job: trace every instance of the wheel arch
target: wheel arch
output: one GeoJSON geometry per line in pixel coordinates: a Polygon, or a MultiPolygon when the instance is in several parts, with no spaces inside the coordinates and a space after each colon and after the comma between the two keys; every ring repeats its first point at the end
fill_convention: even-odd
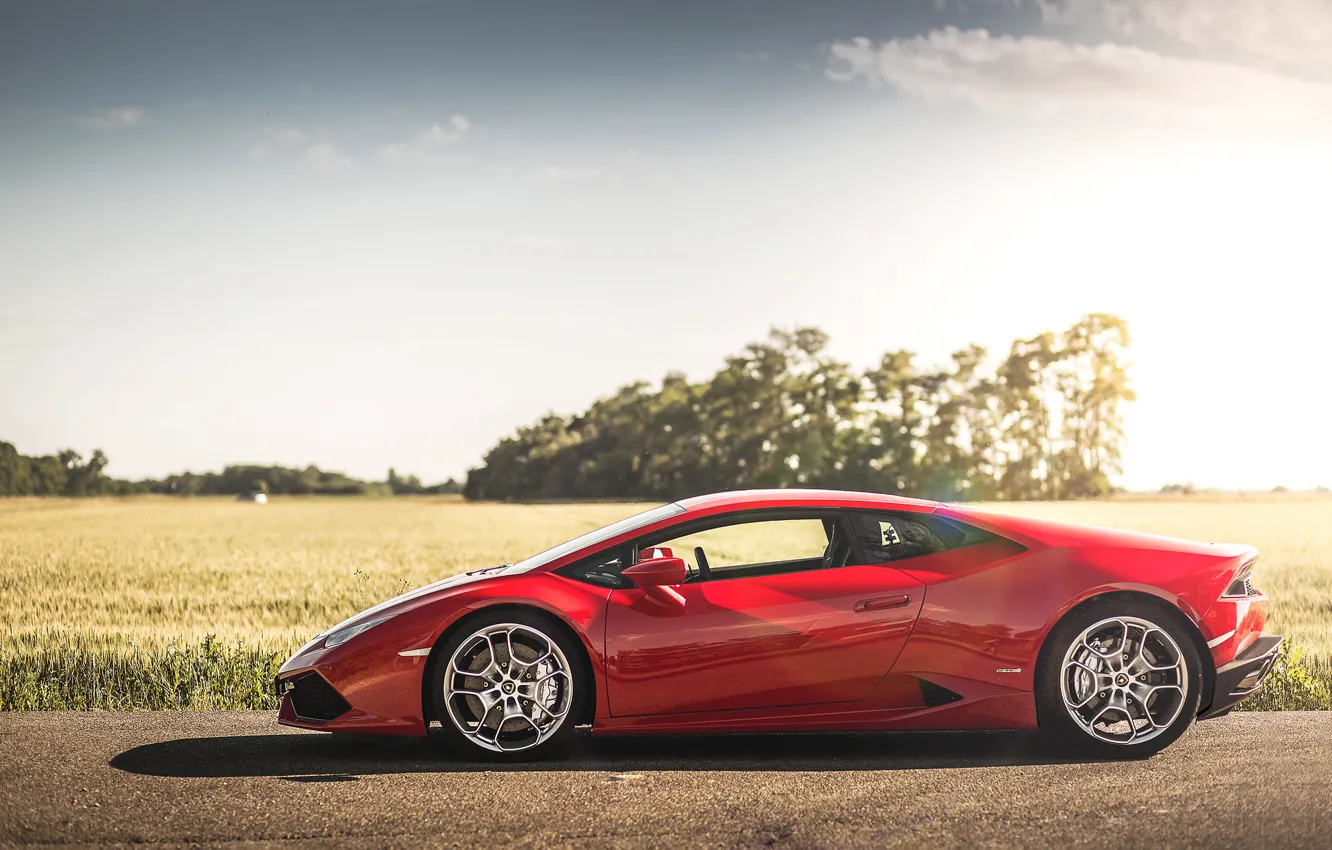
{"type": "Polygon", "coordinates": [[[1036,689],[1041,688],[1052,649],[1055,635],[1060,625],[1071,617],[1093,605],[1117,601],[1146,603],[1160,611],[1176,623],[1193,645],[1200,659],[1202,676],[1199,713],[1205,711],[1210,705],[1216,673],[1214,660],[1205,638],[1196,622],[1180,605],[1161,595],[1134,589],[1115,589],[1097,593],[1079,601],[1057,615],[1047,629],[1038,652],[1033,681],[1036,689]]]}
{"type": "Polygon", "coordinates": [[[591,658],[585,639],[574,626],[558,614],[540,605],[515,602],[499,602],[470,609],[457,617],[444,628],[434,642],[422,675],[421,696],[424,723],[428,729],[430,721],[439,719],[435,714],[431,690],[436,665],[442,662],[442,649],[454,635],[482,617],[508,611],[534,614],[548,622],[550,626],[564,634],[574,644],[578,656],[577,663],[582,664],[583,678],[587,683],[588,691],[584,698],[579,717],[575,719],[575,725],[591,724],[595,718],[598,684],[591,658]]]}

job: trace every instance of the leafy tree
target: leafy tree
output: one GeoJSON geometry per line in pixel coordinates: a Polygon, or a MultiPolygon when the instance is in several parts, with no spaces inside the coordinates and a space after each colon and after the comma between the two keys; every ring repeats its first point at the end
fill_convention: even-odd
{"type": "Polygon", "coordinates": [[[469,475],[463,493],[471,499],[646,498],[671,499],[709,491],[757,487],[823,486],[907,493],[949,499],[1077,498],[1108,493],[1118,464],[1123,437],[1119,403],[1132,400],[1124,359],[1129,337],[1122,319],[1093,313],[1061,334],[1047,333],[1014,342],[1006,358],[991,370],[983,347],[960,348],[943,367],[921,367],[912,351],[892,350],[860,375],[826,355],[827,336],[815,328],[778,329],[729,358],[712,378],[696,384],[673,372],[657,388],[641,383],[629,384],[572,417],[552,413],[500,440],[469,475]]]}
{"type": "Polygon", "coordinates": [[[20,496],[32,494],[32,483],[29,476],[29,459],[19,453],[12,444],[5,442],[0,442],[0,496],[20,496]]]}

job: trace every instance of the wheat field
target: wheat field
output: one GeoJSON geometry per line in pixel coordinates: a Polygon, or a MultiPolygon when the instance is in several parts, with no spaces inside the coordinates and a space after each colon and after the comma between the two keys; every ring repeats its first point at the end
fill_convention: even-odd
{"type": "MultiPolygon", "coordinates": [[[[100,707],[139,707],[136,701],[195,706],[263,703],[264,679],[290,648],[359,610],[405,590],[475,567],[514,561],[647,507],[628,504],[471,504],[448,498],[289,498],[260,506],[228,500],[141,497],[119,500],[0,500],[0,662],[10,663],[9,678],[24,677],[29,685],[7,683],[0,707],[66,705],[70,695],[106,687],[107,669],[123,664],[126,653],[152,653],[165,678],[158,686],[167,697],[108,696],[90,701],[100,707]],[[196,694],[219,687],[198,671],[204,655],[216,671],[262,666],[244,686],[258,694],[236,703],[218,692],[202,701],[196,694]],[[71,676],[90,683],[82,690],[67,682],[62,698],[16,698],[27,688],[54,688],[71,676]]],[[[1189,499],[1063,503],[1010,503],[985,506],[993,510],[1214,541],[1245,542],[1262,549],[1257,582],[1274,599],[1270,627],[1321,660],[1332,655],[1332,498],[1248,500],[1189,499]]]]}
{"type": "Polygon", "coordinates": [[[131,638],[143,642],[214,635],[225,641],[301,641],[363,608],[401,592],[468,569],[514,561],[640,509],[630,505],[474,505],[455,499],[394,499],[312,498],[274,499],[266,507],[224,499],[178,499],[145,497],[120,500],[0,500],[0,616],[11,633],[72,629],[99,639],[131,638]]]}
{"type": "MultiPolygon", "coordinates": [[[[220,499],[135,498],[122,500],[0,500],[0,620],[8,634],[69,629],[97,638],[131,638],[143,642],[212,634],[225,641],[302,640],[355,612],[399,592],[476,567],[514,561],[649,506],[629,504],[472,505],[455,499],[275,499],[266,507],[220,499]]],[[[1179,500],[993,504],[985,509],[1212,541],[1245,542],[1260,547],[1258,583],[1273,598],[1272,628],[1320,656],[1332,655],[1332,499],[1247,501],[1179,500]]]]}

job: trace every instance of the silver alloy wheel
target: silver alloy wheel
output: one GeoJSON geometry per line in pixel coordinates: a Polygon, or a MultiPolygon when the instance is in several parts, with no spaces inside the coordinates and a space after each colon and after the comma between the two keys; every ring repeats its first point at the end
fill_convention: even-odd
{"type": "Polygon", "coordinates": [[[496,752],[514,752],[529,749],[549,739],[561,726],[573,701],[573,681],[568,660],[554,640],[532,626],[510,623],[485,626],[462,641],[449,660],[444,679],[444,701],[453,724],[479,747],[496,752]]]}
{"type": "Polygon", "coordinates": [[[1103,620],[1085,629],[1065,652],[1060,675],[1061,694],[1067,711],[1078,726],[1097,739],[1116,744],[1140,744],[1161,734],[1177,719],[1184,705],[1189,672],[1184,656],[1172,635],[1159,625],[1138,617],[1118,617],[1103,620]]]}

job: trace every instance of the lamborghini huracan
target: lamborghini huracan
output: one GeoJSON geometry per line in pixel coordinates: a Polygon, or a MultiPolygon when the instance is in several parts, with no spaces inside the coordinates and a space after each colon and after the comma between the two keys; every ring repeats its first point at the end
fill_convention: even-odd
{"type": "Polygon", "coordinates": [[[867,493],[774,490],[720,493],[653,508],[515,563],[479,569],[434,583],[361,612],[313,639],[283,665],[277,678],[280,723],[319,731],[425,736],[433,723],[446,746],[463,757],[536,758],[562,749],[582,725],[595,735],[833,730],[1036,729],[1070,751],[1136,758],[1160,751],[1196,721],[1223,715],[1264,683],[1283,639],[1263,632],[1269,602],[1253,581],[1257,550],[1243,545],[1198,542],[989,513],[963,506],[867,493]]]}

